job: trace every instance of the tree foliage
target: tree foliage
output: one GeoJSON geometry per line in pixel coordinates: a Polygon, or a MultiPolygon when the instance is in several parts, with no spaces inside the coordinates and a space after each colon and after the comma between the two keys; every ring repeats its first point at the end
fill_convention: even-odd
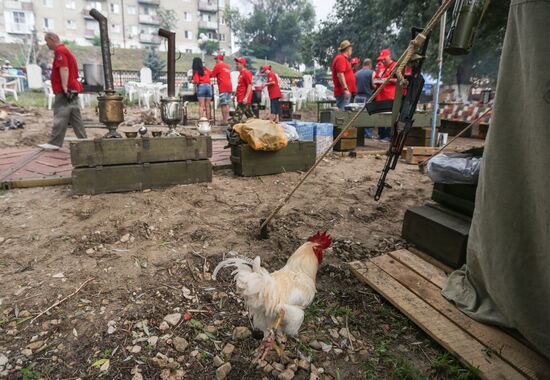
{"type": "MultiPolygon", "coordinates": [[[[303,47],[304,56],[309,61],[314,59],[328,68],[341,40],[348,39],[354,44],[354,56],[375,59],[382,48],[391,48],[395,59],[405,50],[411,37],[411,26],[424,27],[440,4],[438,0],[348,0],[344,2],[337,2],[333,14],[321,24],[318,30],[309,34],[303,47]]],[[[496,77],[505,28],[509,3],[504,1],[492,1],[489,5],[488,12],[481,25],[474,47],[468,56],[460,57],[444,56],[444,81],[455,83],[455,76],[479,76],[496,77]]],[[[437,69],[436,63],[439,25],[433,31],[424,70],[435,76],[437,69]]],[[[448,26],[450,21],[452,11],[448,13],[448,26]]]]}
{"type": "Polygon", "coordinates": [[[143,65],[151,69],[152,74],[152,78],[155,82],[159,80],[161,73],[164,69],[167,63],[161,59],[156,49],[150,48],[147,53],[143,60],[143,65]]]}
{"type": "Polygon", "coordinates": [[[293,64],[301,62],[301,48],[305,35],[312,30],[315,24],[315,10],[310,0],[247,0],[252,7],[251,15],[244,15],[237,9],[232,9],[226,12],[226,18],[229,25],[238,37],[242,54],[293,64]]]}
{"type": "Polygon", "coordinates": [[[177,12],[171,9],[167,9],[160,7],[157,10],[157,14],[160,20],[160,27],[167,30],[174,31],[175,31],[177,22],[177,12]]]}
{"type": "Polygon", "coordinates": [[[219,46],[219,41],[215,40],[208,40],[203,42],[199,43],[199,48],[204,51],[207,55],[213,55],[215,51],[216,52],[219,51],[220,45],[219,46]]]}

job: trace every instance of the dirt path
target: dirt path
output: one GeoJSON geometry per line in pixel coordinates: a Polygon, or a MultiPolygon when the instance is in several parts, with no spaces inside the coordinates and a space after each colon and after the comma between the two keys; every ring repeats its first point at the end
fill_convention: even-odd
{"type": "Polygon", "coordinates": [[[399,234],[405,208],[427,201],[431,191],[431,181],[411,166],[401,165],[390,176],[391,189],[387,189],[381,202],[376,203],[371,195],[383,161],[372,157],[353,158],[331,157],[325,161],[278,217],[268,240],[256,240],[260,220],[300,177],[295,173],[257,178],[235,178],[230,171],[217,172],[211,184],[180,186],[149,192],[87,196],[72,196],[69,187],[43,188],[2,192],[0,201],[0,377],[17,378],[95,378],[170,378],[211,379],[228,367],[223,360],[232,364],[227,379],[247,379],[278,378],[287,369],[273,357],[259,369],[249,365],[259,341],[234,335],[235,326],[251,327],[241,300],[236,297],[227,272],[214,282],[209,274],[217,262],[232,251],[252,258],[259,254],[268,270],[277,270],[301,243],[317,230],[327,230],[334,238],[333,247],[326,252],[324,264],[318,274],[318,295],[308,311],[298,340],[290,340],[286,348],[293,362],[285,364],[297,379],[322,378],[330,379],[387,378],[468,378],[469,372],[454,363],[417,328],[370,289],[354,279],[344,263],[373,256],[404,246],[399,234]],[[79,293],[31,324],[29,319],[72,292],[89,278],[94,278],[79,293]],[[189,313],[174,326],[162,323],[164,316],[174,313],[189,313]],[[224,356],[222,351],[228,342],[234,345],[234,353],[224,356]],[[353,337],[346,336],[346,321],[353,337]]]}

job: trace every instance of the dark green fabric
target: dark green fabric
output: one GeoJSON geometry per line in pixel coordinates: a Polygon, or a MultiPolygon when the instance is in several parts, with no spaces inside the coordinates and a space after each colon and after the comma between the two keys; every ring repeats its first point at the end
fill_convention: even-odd
{"type": "Polygon", "coordinates": [[[550,357],[550,101],[550,0],[512,0],[500,68],[493,116],[486,144],[476,198],[476,206],[471,227],[466,266],[452,273],[443,291],[444,296],[456,303],[462,311],[478,320],[518,329],[543,355],[550,357]]]}

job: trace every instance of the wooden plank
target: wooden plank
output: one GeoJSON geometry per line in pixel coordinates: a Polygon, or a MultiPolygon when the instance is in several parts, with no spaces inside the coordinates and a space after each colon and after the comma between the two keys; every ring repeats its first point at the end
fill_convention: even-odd
{"type": "MultiPolygon", "coordinates": [[[[491,349],[493,353],[499,356],[530,379],[542,379],[545,375],[550,374],[550,363],[541,356],[502,330],[490,325],[483,324],[472,319],[460,311],[450,302],[441,295],[441,289],[398,260],[394,259],[393,255],[384,255],[371,259],[376,265],[443,315],[460,327],[479,342],[491,349]]],[[[396,256],[410,257],[410,255],[403,255],[403,249],[396,256]]],[[[418,257],[415,263],[422,261],[418,257]]],[[[436,269],[432,267],[430,271],[436,269]]]]}
{"type": "Polygon", "coordinates": [[[471,368],[483,379],[526,379],[523,375],[497,355],[488,355],[486,347],[472,337],[459,327],[405,287],[392,277],[372,262],[363,263],[358,261],[350,263],[351,271],[362,281],[366,283],[378,292],[436,341],[457,358],[465,365],[471,368]]]}
{"type": "Polygon", "coordinates": [[[441,270],[445,273],[449,274],[455,270],[434,258],[414,247],[408,247],[408,249],[407,250],[426,262],[441,270]]]}
{"type": "Polygon", "coordinates": [[[399,261],[424,278],[436,286],[440,289],[443,287],[447,279],[447,275],[444,271],[425,261],[416,255],[407,250],[403,249],[388,253],[393,258],[399,261]]]}
{"type": "Polygon", "coordinates": [[[94,194],[114,192],[139,191],[146,189],[164,187],[173,185],[212,182],[212,166],[209,160],[197,160],[147,164],[120,165],[90,168],[75,168],[72,173],[73,185],[73,193],[78,194],[94,194]]]}
{"type": "Polygon", "coordinates": [[[70,146],[71,154],[71,161],[74,167],[88,167],[131,164],[166,162],[207,159],[212,156],[212,139],[208,136],[180,136],[182,137],[136,138],[110,139],[81,140],[72,142],[70,146]]]}

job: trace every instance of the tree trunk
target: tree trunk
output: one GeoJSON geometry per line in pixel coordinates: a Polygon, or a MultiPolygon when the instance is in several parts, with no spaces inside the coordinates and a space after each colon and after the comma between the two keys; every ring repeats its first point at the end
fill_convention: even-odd
{"type": "Polygon", "coordinates": [[[457,100],[467,104],[468,98],[469,92],[471,85],[471,80],[473,68],[473,49],[470,53],[464,56],[460,64],[458,65],[456,75],[456,80],[457,100]]]}

